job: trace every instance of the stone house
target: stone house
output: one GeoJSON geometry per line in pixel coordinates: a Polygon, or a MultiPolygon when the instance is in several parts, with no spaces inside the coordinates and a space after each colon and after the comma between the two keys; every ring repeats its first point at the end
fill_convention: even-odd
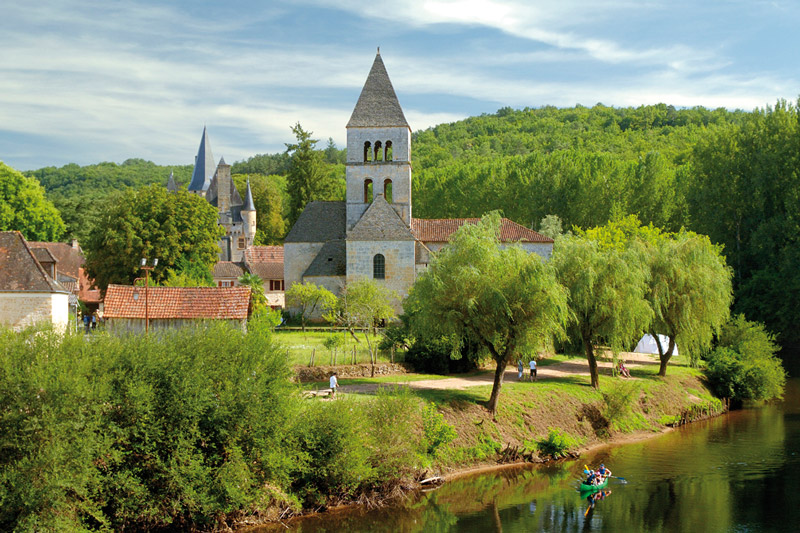
{"type": "Polygon", "coordinates": [[[69,315],[69,301],[70,291],[57,282],[57,260],[46,248],[40,248],[35,252],[19,231],[0,232],[0,324],[15,330],[42,323],[51,323],[56,330],[66,331],[69,315]]]}
{"type": "Polygon", "coordinates": [[[245,250],[243,262],[220,261],[214,265],[213,276],[215,284],[219,287],[234,287],[239,286],[239,278],[246,273],[250,273],[256,275],[262,280],[267,303],[272,309],[281,309],[285,307],[284,286],[284,255],[282,246],[251,246],[245,250]]]}
{"type": "Polygon", "coordinates": [[[148,287],[116,285],[109,285],[105,297],[104,315],[108,332],[145,332],[145,316],[149,318],[149,326],[152,330],[176,328],[195,325],[210,320],[222,320],[234,323],[241,328],[246,328],[250,295],[250,287],[148,287]]]}
{"type": "Polygon", "coordinates": [[[94,287],[94,281],[90,279],[83,268],[84,258],[82,251],[79,246],[77,241],[73,239],[71,243],[41,242],[30,241],[29,245],[34,252],[41,254],[46,263],[48,255],[56,260],[54,267],[56,271],[55,279],[81,301],[91,312],[102,311],[102,300],[101,291],[94,287]]]}
{"type": "MultiPolygon", "coordinates": [[[[348,283],[362,277],[377,279],[402,297],[406,296],[418,273],[426,268],[433,253],[445,246],[452,234],[464,224],[475,223],[478,219],[445,219],[433,220],[415,219],[412,215],[411,131],[378,51],[347,127],[346,198],[344,202],[310,202],[284,240],[284,272],[286,287],[295,283],[312,282],[337,293],[348,283]]],[[[504,217],[501,229],[501,240],[509,244],[516,243],[546,259],[552,254],[553,240],[504,217]]]]}

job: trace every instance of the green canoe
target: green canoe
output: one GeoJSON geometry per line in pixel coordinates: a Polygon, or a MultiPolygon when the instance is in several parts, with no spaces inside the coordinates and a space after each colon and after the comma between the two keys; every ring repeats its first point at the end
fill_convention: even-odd
{"type": "Polygon", "coordinates": [[[607,487],[608,481],[607,477],[603,482],[597,485],[592,485],[581,483],[580,487],[580,491],[588,493],[589,492],[595,492],[603,489],[607,487]]]}

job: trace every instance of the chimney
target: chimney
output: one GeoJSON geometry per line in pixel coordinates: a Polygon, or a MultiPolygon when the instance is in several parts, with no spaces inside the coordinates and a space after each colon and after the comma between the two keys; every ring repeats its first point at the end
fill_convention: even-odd
{"type": "Polygon", "coordinates": [[[71,242],[71,246],[73,249],[77,249],[79,248],[78,244],[78,240],[75,238],[73,238],[71,242]]]}

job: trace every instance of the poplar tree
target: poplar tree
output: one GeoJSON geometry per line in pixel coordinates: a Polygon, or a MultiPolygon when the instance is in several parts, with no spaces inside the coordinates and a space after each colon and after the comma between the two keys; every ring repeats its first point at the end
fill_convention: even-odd
{"type": "Polygon", "coordinates": [[[333,198],[336,188],[335,180],[327,170],[323,161],[323,153],[315,150],[316,140],[311,138],[312,132],[305,131],[298,122],[292,129],[296,137],[296,144],[286,144],[287,152],[290,156],[289,172],[287,178],[287,187],[290,198],[289,207],[289,226],[293,225],[309,202],[317,200],[328,200],[333,198]]]}

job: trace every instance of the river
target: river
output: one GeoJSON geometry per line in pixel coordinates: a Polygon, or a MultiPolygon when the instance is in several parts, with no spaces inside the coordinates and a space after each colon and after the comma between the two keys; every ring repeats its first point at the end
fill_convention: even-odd
{"type": "MultiPolygon", "coordinates": [[[[737,411],[709,420],[692,424],[647,440],[601,449],[572,462],[500,470],[456,480],[399,505],[372,511],[351,510],[309,517],[290,524],[290,531],[306,533],[340,532],[530,532],[534,531],[673,532],[773,532],[800,531],[800,379],[788,381],[785,400],[781,403],[737,411]],[[596,465],[602,462],[624,480],[613,479],[604,498],[592,503],[576,491],[584,464],[596,465]]],[[[288,531],[282,526],[261,531],[288,531]]]]}

